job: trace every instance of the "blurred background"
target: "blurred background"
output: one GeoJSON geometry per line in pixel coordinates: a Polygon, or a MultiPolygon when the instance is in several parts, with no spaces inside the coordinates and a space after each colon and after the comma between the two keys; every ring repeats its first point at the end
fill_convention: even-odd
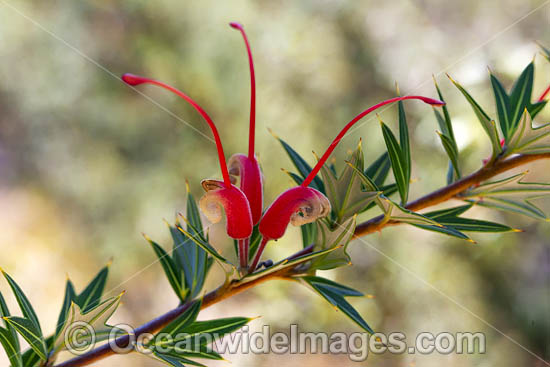
{"type": "MultiPolygon", "coordinates": [[[[158,78],[177,86],[197,100],[217,122],[227,155],[246,151],[250,95],[248,66],[242,38],[226,24],[238,20],[245,25],[253,49],[257,82],[257,149],[266,179],[265,204],[292,183],[280,169],[292,166],[268,127],[313,163],[312,149],[321,154],[342,126],[370,104],[395,96],[395,81],[403,93],[436,96],[431,75],[438,80],[452,115],[465,172],[473,172],[489,154],[488,141],[468,104],[447,79],[445,72],[467,87],[491,115],[495,110],[486,67],[490,67],[508,87],[538,52],[535,39],[550,46],[550,2],[539,0],[465,1],[443,2],[434,0],[360,1],[181,1],[171,0],[69,1],[36,2],[0,0],[0,265],[15,278],[33,302],[46,330],[53,331],[62,300],[64,284],[67,274],[80,290],[107,261],[114,260],[107,288],[110,297],[125,289],[124,302],[111,321],[139,325],[178,304],[141,231],[167,246],[171,243],[163,218],[171,221],[185,206],[185,179],[196,197],[201,195],[200,179],[220,177],[216,153],[208,127],[194,110],[176,97],[153,87],[141,87],[142,96],[117,79],[124,71],[158,78]]],[[[360,365],[387,366],[544,366],[526,349],[548,361],[550,357],[550,224],[523,217],[476,209],[469,216],[503,222],[526,233],[474,235],[477,245],[401,225],[350,243],[353,266],[322,274],[373,296],[351,301],[376,331],[404,331],[412,341],[418,332],[484,332],[487,338],[486,355],[371,355],[366,363],[353,363],[344,355],[249,355],[225,356],[236,366],[274,366],[283,364],[307,366],[360,365]]],[[[267,323],[284,332],[293,322],[306,331],[357,332],[355,325],[303,286],[273,281],[203,311],[201,318],[263,315],[250,325],[254,330],[267,323]]],[[[436,135],[437,124],[431,108],[416,102],[406,103],[411,132],[413,168],[412,199],[444,185],[447,159],[436,135]]],[[[334,155],[341,168],[347,152],[362,138],[368,163],[385,149],[378,123],[374,115],[345,138],[334,155]]],[[[277,260],[300,249],[300,231],[291,229],[285,238],[270,246],[266,256],[277,260]]],[[[157,366],[156,362],[138,354],[104,359],[97,366],[157,366]]],[[[549,83],[550,65],[537,55],[535,95],[549,83]]],[[[531,164],[528,181],[550,182],[549,162],[531,164]]],[[[217,247],[224,253],[231,252],[220,225],[211,232],[217,247]]],[[[382,112],[381,117],[395,129],[397,107],[382,112]]],[[[0,281],[0,288],[14,311],[17,307],[5,281],[0,281]]],[[[220,275],[214,273],[206,288],[216,288],[220,275]]],[[[549,121],[548,107],[537,120],[549,121]]],[[[536,202],[549,211],[549,201],[536,202]]],[[[0,365],[9,363],[2,351],[0,365]]]]}

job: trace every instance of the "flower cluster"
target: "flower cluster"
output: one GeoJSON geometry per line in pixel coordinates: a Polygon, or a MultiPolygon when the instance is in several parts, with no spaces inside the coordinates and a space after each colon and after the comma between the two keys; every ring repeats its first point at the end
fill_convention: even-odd
{"type": "Polygon", "coordinates": [[[230,23],[231,27],[242,33],[248,55],[251,85],[251,102],[249,128],[249,145],[248,154],[235,153],[226,163],[225,155],[220,137],[213,120],[196,102],[183,92],[160,81],[131,74],[123,74],[122,80],[132,86],[149,83],[164,88],[181,97],[195,108],[211,128],[217,149],[222,176],[222,180],[206,179],[201,182],[206,192],[200,201],[200,207],[205,216],[213,223],[220,222],[225,211],[227,235],[238,241],[238,254],[241,270],[245,272],[253,272],[257,267],[265,247],[270,240],[277,240],[283,236],[289,224],[297,226],[313,222],[328,215],[332,209],[329,199],[321,192],[309,186],[338,144],[350,128],[361,119],[373,111],[388,104],[409,99],[417,99],[434,106],[441,106],[445,103],[435,99],[419,96],[406,96],[393,98],[379,103],[365,110],[352,119],[335,138],[309,174],[299,186],[291,188],[281,193],[264,212],[263,191],[264,182],[260,166],[255,153],[255,116],[256,102],[254,65],[250,45],[243,27],[240,23],[230,23]],[[249,257],[250,238],[256,225],[263,238],[250,264],[248,263],[249,257]]]}

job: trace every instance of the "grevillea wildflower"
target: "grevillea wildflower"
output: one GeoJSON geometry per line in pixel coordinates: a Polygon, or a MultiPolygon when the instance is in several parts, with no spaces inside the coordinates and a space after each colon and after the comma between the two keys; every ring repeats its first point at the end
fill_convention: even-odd
{"type": "Polygon", "coordinates": [[[230,23],[231,27],[240,31],[244,40],[248,56],[251,85],[251,100],[249,128],[249,145],[248,154],[234,154],[226,164],[222,143],[215,125],[207,113],[193,100],[178,89],[156,80],[129,74],[122,75],[122,80],[133,86],[147,83],[159,86],[176,94],[188,102],[201,114],[212,130],[217,149],[223,180],[203,180],[202,185],[206,192],[200,201],[201,210],[209,220],[215,223],[222,219],[222,207],[225,212],[227,223],[226,227],[228,236],[238,241],[238,253],[241,270],[252,272],[256,269],[266,245],[271,240],[277,240],[283,236],[289,224],[299,226],[327,216],[331,210],[330,202],[324,194],[309,186],[336,147],[350,128],[361,119],[373,111],[383,106],[403,100],[416,99],[435,106],[441,106],[445,103],[435,99],[419,96],[396,97],[379,103],[363,111],[349,122],[335,138],[301,185],[287,190],[280,194],[264,213],[263,210],[263,178],[255,152],[255,76],[252,55],[248,39],[242,25],[238,23],[230,23]],[[250,236],[255,225],[257,225],[262,239],[250,265],[248,265],[250,236]]]}

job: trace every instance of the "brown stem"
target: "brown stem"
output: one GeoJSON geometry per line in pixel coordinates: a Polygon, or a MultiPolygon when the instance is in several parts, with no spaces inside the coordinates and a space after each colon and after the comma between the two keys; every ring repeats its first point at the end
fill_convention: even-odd
{"type": "MultiPolygon", "coordinates": [[[[503,160],[496,160],[492,165],[483,167],[477,171],[457,181],[450,185],[437,190],[416,200],[411,202],[405,206],[408,210],[416,211],[439,204],[455,197],[469,188],[475,185],[485,181],[501,173],[533,161],[543,159],[550,159],[550,153],[542,153],[544,154],[519,155],[503,160]]],[[[382,215],[357,225],[355,231],[355,237],[360,237],[380,230],[386,226],[399,224],[400,222],[391,221],[383,222],[384,217],[382,215]]]]}
{"type": "MultiPolygon", "coordinates": [[[[435,191],[408,204],[406,208],[415,211],[444,202],[458,195],[474,185],[487,180],[501,173],[533,161],[543,159],[550,159],[550,153],[543,154],[519,155],[503,160],[497,160],[489,166],[485,166],[472,174],[450,185],[435,191]]],[[[292,275],[296,275],[292,269],[282,269],[281,271],[269,274],[246,283],[242,282],[235,282],[223,285],[219,288],[205,295],[203,299],[201,309],[203,309],[266,281],[274,279],[291,279],[292,275]]],[[[190,307],[190,301],[154,319],[139,327],[135,331],[135,338],[144,333],[154,333],[168,324],[190,307]]],[[[82,355],[56,365],[56,367],[75,367],[88,365],[115,353],[108,343],[82,355]]],[[[386,226],[398,224],[398,222],[383,222],[383,215],[357,225],[354,236],[359,237],[380,230],[386,226]]],[[[123,336],[116,339],[116,344],[122,347],[129,345],[129,336],[123,336]]]]}

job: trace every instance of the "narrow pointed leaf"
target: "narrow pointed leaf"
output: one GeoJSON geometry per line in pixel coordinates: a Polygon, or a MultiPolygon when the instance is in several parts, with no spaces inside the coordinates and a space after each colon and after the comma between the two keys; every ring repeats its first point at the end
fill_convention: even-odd
{"type": "Polygon", "coordinates": [[[355,309],[345,299],[343,294],[333,287],[326,287],[321,284],[317,283],[311,283],[306,279],[302,278],[305,283],[307,284],[316,292],[335,307],[342,312],[354,322],[364,330],[372,334],[375,332],[372,329],[355,309]]]}
{"type": "Polygon", "coordinates": [[[40,359],[45,360],[47,359],[47,351],[45,342],[41,332],[36,327],[35,323],[27,318],[23,318],[14,316],[9,317],[3,318],[28,342],[30,347],[39,355],[40,359]]]}
{"type": "Polygon", "coordinates": [[[0,343],[3,347],[8,358],[10,362],[11,367],[22,367],[23,365],[18,343],[15,340],[11,332],[4,328],[0,327],[0,343]]]}
{"type": "Polygon", "coordinates": [[[497,114],[499,121],[500,126],[504,136],[507,141],[513,128],[512,116],[511,116],[509,96],[500,82],[491,72],[490,76],[491,82],[493,88],[493,92],[497,109],[497,114]]]}
{"type": "Polygon", "coordinates": [[[177,229],[182,232],[185,236],[191,240],[209,254],[213,257],[220,262],[229,264],[229,262],[212,247],[209,243],[205,241],[199,236],[193,235],[189,232],[182,228],[181,226],[177,225],[177,229]]]}
{"type": "Polygon", "coordinates": [[[379,156],[365,171],[364,174],[368,177],[378,186],[382,186],[384,183],[389,173],[391,167],[391,163],[388,152],[386,152],[379,156]]]}
{"type": "Polygon", "coordinates": [[[334,293],[340,294],[342,296],[362,297],[364,294],[358,291],[328,279],[316,276],[305,276],[301,277],[309,283],[309,284],[319,286],[317,287],[322,287],[326,288],[334,293]]]}
{"type": "Polygon", "coordinates": [[[456,175],[460,178],[461,174],[458,163],[458,151],[456,146],[453,142],[449,137],[438,132],[439,137],[446,152],[451,162],[452,166],[455,171],[456,175]]]}
{"type": "Polygon", "coordinates": [[[381,123],[382,131],[383,135],[390,159],[392,168],[400,196],[402,204],[406,204],[408,197],[409,185],[409,181],[407,178],[407,173],[408,171],[407,164],[404,160],[402,151],[395,137],[389,128],[383,123],[381,123]]]}
{"type": "Polygon", "coordinates": [[[401,149],[403,162],[406,169],[405,176],[408,182],[410,181],[411,173],[411,156],[409,138],[409,134],[404,106],[403,102],[399,101],[398,105],[399,123],[399,130],[400,142],[399,144],[401,149]]]}
{"type": "Polygon", "coordinates": [[[534,64],[532,61],[523,71],[522,73],[515,83],[510,94],[510,112],[511,127],[510,134],[513,133],[519,121],[520,117],[524,110],[530,106],[534,76],[534,64]]]}
{"type": "Polygon", "coordinates": [[[97,275],[94,278],[80,294],[76,297],[76,302],[84,312],[98,305],[101,299],[106,283],[108,275],[109,270],[109,266],[107,265],[99,271],[97,275]]]}
{"type": "Polygon", "coordinates": [[[159,333],[168,333],[174,335],[180,332],[186,332],[186,328],[195,321],[200,311],[201,305],[201,301],[194,301],[192,305],[183,313],[179,316],[173,321],[163,328],[159,333]]]}
{"type": "MultiPolygon", "coordinates": [[[[305,179],[311,171],[310,165],[289,145],[283,140],[278,137],[275,138],[281,143],[283,148],[298,171],[301,176],[305,179]]],[[[317,175],[313,180],[310,186],[324,193],[325,193],[324,185],[321,179],[317,175]]]]}
{"type": "Polygon", "coordinates": [[[76,294],[72,282],[68,279],[67,279],[65,291],[64,298],[61,310],[58,319],[56,327],[55,336],[57,337],[64,326],[66,322],[68,317],[68,313],[72,302],[76,302],[76,294]]]}
{"type": "Polygon", "coordinates": [[[499,139],[498,131],[497,131],[495,123],[485,112],[466,90],[458,83],[452,79],[451,80],[453,83],[459,90],[464,96],[471,106],[475,113],[483,128],[489,137],[493,150],[492,158],[494,158],[500,154],[502,150],[499,139]]]}
{"type": "Polygon", "coordinates": [[[183,281],[181,277],[181,273],[177,266],[173,260],[170,256],[162,247],[152,240],[149,237],[145,236],[146,240],[150,243],[158,259],[161,264],[165,274],[172,288],[176,294],[180,301],[184,302],[188,291],[183,285],[183,281]]]}
{"type": "Polygon", "coordinates": [[[470,242],[474,242],[474,241],[470,239],[470,237],[456,229],[447,226],[441,227],[442,226],[426,225],[416,224],[414,226],[422,229],[440,233],[453,237],[460,238],[458,239],[466,240],[470,242]]]}
{"type": "Polygon", "coordinates": [[[3,270],[2,272],[4,276],[8,282],[15,296],[22,313],[30,322],[34,324],[34,327],[37,331],[40,337],[42,337],[42,333],[39,321],[37,316],[31,304],[26,296],[22,290],[12,278],[6,273],[3,270]]]}
{"type": "MultiPolygon", "coordinates": [[[[3,296],[1,292],[0,293],[0,318],[8,317],[11,316],[7,305],[3,296]]],[[[19,341],[15,329],[5,321],[3,321],[6,329],[11,334],[12,340],[18,351],[20,348],[19,341]]]]}

